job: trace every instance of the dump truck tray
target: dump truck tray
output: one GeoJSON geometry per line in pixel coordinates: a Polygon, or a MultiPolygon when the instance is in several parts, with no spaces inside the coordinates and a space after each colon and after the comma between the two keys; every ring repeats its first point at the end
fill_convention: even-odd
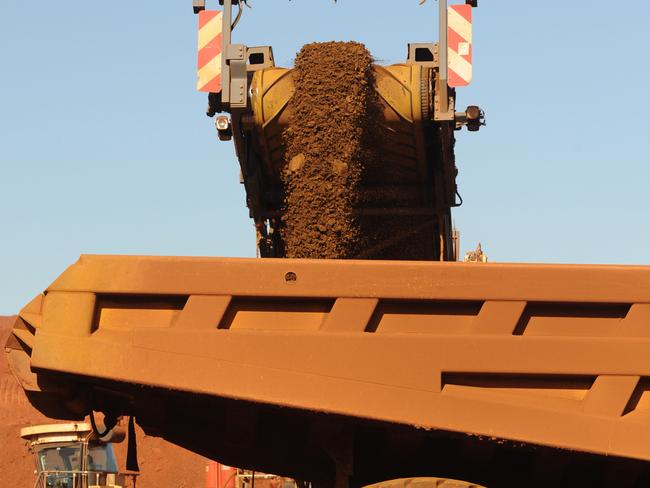
{"type": "Polygon", "coordinates": [[[81,418],[92,409],[119,415],[134,415],[147,431],[229,464],[285,473],[300,479],[331,481],[343,470],[356,485],[407,476],[440,475],[505,486],[536,471],[549,476],[566,476],[566,458],[593,465],[632,468],[638,480],[650,458],[650,267],[608,266],[198,258],[84,255],[21,311],[6,349],[11,367],[35,406],[51,417],[81,418]],[[515,459],[526,459],[526,472],[495,473],[515,459]]]}

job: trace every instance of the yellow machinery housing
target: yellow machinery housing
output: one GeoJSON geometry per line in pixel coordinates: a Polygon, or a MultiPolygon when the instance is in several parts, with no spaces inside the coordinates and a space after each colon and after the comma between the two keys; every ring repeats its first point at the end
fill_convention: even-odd
{"type": "MultiPolygon", "coordinates": [[[[363,183],[359,207],[355,209],[358,219],[370,218],[378,220],[411,218],[415,222],[413,232],[403,234],[385,245],[393,245],[404,239],[415,237],[431,241],[427,253],[421,258],[431,260],[455,260],[456,254],[453,242],[450,209],[457,204],[456,169],[453,150],[456,121],[434,121],[437,70],[434,57],[435,45],[413,46],[409,48],[409,59],[403,64],[374,67],[375,88],[379,107],[378,151],[382,156],[382,172],[363,183]],[[423,49],[430,53],[426,61],[416,61],[416,52],[423,49]]],[[[290,100],[294,92],[293,69],[271,67],[250,72],[250,107],[243,113],[232,110],[235,144],[242,169],[243,182],[246,186],[248,204],[260,235],[260,254],[264,257],[275,257],[273,237],[279,237],[279,224],[277,220],[282,211],[281,173],[285,163],[283,132],[290,126],[292,119],[290,100]]],[[[448,104],[453,112],[455,93],[451,90],[448,104]]]]}

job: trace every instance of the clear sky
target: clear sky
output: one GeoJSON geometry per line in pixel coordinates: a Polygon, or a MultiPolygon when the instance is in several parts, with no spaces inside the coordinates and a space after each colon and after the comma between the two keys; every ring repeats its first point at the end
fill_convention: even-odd
{"type": "MultiPolygon", "coordinates": [[[[1,0],[0,15],[0,314],[14,313],[83,253],[230,256],[255,256],[253,225],[249,220],[232,145],[217,142],[212,121],[204,116],[205,95],[195,92],[196,21],[190,0],[86,2],[1,0]]],[[[650,2],[480,0],[474,12],[474,79],[471,87],[459,91],[459,105],[478,104],[486,110],[488,124],[479,134],[460,133],[456,148],[460,191],[466,204],[454,213],[464,252],[480,241],[492,261],[583,263],[650,263],[650,158],[648,129],[650,110],[650,2]]],[[[289,66],[303,43],[328,40],[357,40],[365,43],[379,62],[387,64],[405,59],[406,43],[437,40],[437,2],[429,0],[421,7],[416,0],[253,0],[235,34],[235,41],[253,45],[272,45],[279,65],[289,66]]]]}

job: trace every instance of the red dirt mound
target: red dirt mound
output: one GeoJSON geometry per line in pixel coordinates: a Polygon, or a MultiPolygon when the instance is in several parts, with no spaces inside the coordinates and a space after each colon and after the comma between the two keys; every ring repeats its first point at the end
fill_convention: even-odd
{"type": "MultiPolygon", "coordinates": [[[[5,359],[3,356],[0,360],[0,444],[2,448],[0,459],[0,486],[30,486],[34,478],[33,474],[34,464],[19,434],[20,428],[35,423],[46,423],[51,421],[30,406],[21,388],[9,370],[5,359]]],[[[14,317],[0,317],[0,343],[3,347],[13,324],[14,317]]]]}
{"type": "MultiPolygon", "coordinates": [[[[0,359],[0,447],[0,487],[30,487],[34,481],[34,462],[19,434],[21,427],[37,424],[58,422],[42,415],[29,404],[20,386],[11,373],[3,355],[0,359]]],[[[138,428],[138,450],[141,475],[137,484],[138,488],[201,488],[205,486],[205,473],[206,459],[157,438],[147,436],[138,428]]],[[[15,317],[0,317],[0,344],[3,348],[14,321],[15,317]]],[[[120,466],[124,466],[126,450],[126,442],[115,446],[120,466]]]]}

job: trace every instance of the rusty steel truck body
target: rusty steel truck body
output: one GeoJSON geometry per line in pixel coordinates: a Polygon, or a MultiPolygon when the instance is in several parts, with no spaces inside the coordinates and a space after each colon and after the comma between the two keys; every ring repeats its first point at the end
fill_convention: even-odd
{"type": "MultiPolygon", "coordinates": [[[[291,99],[296,79],[291,71],[275,68],[270,47],[252,48],[230,43],[232,1],[225,0],[217,67],[223,90],[210,93],[210,115],[228,110],[216,120],[220,138],[234,138],[251,213],[257,228],[260,259],[106,256],[84,255],[20,312],[5,351],[11,367],[33,405],[51,418],[80,419],[94,411],[103,412],[108,426],[121,416],[132,416],[145,431],[230,466],[275,473],[321,486],[403,485],[452,486],[646,486],[650,481],[650,267],[479,263],[457,263],[450,214],[456,200],[453,132],[463,126],[478,130],[484,114],[476,107],[455,111],[455,91],[447,86],[446,2],[441,0],[441,44],[412,44],[405,64],[373,68],[384,145],[394,145],[392,164],[409,170],[412,177],[379,180],[405,195],[402,205],[369,204],[354,210],[378,219],[409,215],[427,219],[427,253],[421,260],[282,259],[282,202],[279,176],[283,163],[283,131],[292,124],[291,99]]],[[[205,12],[201,1],[194,1],[196,12],[205,12]]]]}

